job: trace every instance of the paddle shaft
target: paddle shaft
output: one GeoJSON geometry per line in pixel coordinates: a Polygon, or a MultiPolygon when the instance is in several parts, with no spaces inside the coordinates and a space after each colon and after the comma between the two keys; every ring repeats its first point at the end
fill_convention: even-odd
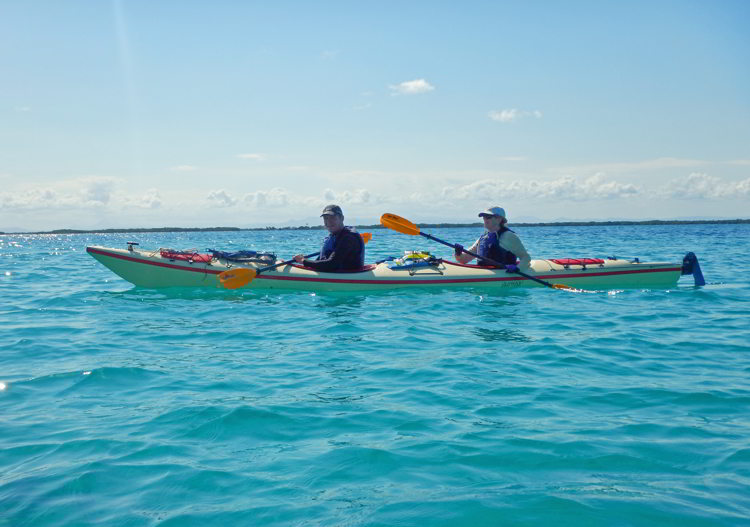
{"type": "MultiPolygon", "coordinates": [[[[295,262],[294,258],[264,267],[256,270],[256,275],[266,271],[271,270],[275,268],[295,262]]],[[[320,251],[313,253],[304,256],[304,258],[311,258],[316,256],[320,254],[320,251]]]]}
{"type": "MultiPolygon", "coordinates": [[[[236,289],[242,287],[257,277],[260,273],[293,263],[296,259],[290,259],[281,262],[260,268],[256,270],[245,267],[240,267],[233,269],[229,269],[218,274],[220,283],[227,289],[236,289]]],[[[372,233],[362,233],[361,236],[364,244],[368,243],[372,238],[372,233]]],[[[319,255],[321,251],[302,256],[306,259],[319,255]]]]}
{"type": "MultiPolygon", "coordinates": [[[[535,277],[527,274],[519,270],[518,269],[515,273],[548,287],[554,288],[553,284],[535,277]]],[[[482,257],[470,251],[463,249],[462,251],[474,257],[485,261],[500,267],[504,267],[505,265],[486,257],[482,257]]],[[[449,243],[426,233],[420,231],[419,234],[427,238],[455,249],[455,245],[449,243]]]]}

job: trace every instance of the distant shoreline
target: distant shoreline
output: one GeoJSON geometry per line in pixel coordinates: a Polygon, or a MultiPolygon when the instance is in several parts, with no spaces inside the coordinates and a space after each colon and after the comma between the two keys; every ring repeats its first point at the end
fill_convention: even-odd
{"type": "MultiPolygon", "coordinates": [[[[295,230],[323,230],[322,224],[314,226],[280,227],[261,227],[249,228],[227,227],[186,228],[176,227],[144,228],[119,228],[85,230],[71,229],[60,229],[48,231],[20,232],[0,232],[0,235],[25,234],[98,234],[133,233],[184,232],[225,232],[295,230]]],[[[634,226],[712,224],[750,224],[750,219],[733,219],[729,220],[656,220],[634,221],[581,221],[559,222],[511,223],[513,227],[572,227],[587,226],[634,226]]],[[[483,223],[475,222],[473,223],[416,223],[419,228],[445,228],[482,227],[483,223]]],[[[381,229],[386,228],[379,224],[371,225],[356,225],[357,229],[381,229]]]]}

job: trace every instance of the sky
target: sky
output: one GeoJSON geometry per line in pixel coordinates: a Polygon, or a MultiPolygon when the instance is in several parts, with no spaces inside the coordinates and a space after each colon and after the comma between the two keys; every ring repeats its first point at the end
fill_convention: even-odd
{"type": "Polygon", "coordinates": [[[0,231],[103,228],[318,225],[321,208],[331,202],[343,206],[347,224],[375,224],[382,213],[393,212],[416,222],[475,222],[479,211],[493,205],[505,207],[510,223],[531,221],[750,218],[750,1],[615,1],[332,1],[52,0],[0,1],[0,231]]]}

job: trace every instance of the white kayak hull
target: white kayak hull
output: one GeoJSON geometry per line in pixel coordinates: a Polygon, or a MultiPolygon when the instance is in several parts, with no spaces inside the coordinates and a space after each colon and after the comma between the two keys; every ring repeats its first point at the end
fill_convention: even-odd
{"type": "MultiPolygon", "coordinates": [[[[285,265],[260,274],[243,288],[252,289],[280,289],[313,291],[372,291],[414,287],[444,288],[471,287],[492,290],[523,287],[545,287],[539,283],[517,274],[510,274],[503,270],[443,261],[439,265],[414,269],[393,270],[385,263],[367,266],[363,271],[339,273],[321,273],[296,265],[285,265]]],[[[120,277],[137,286],[149,288],[180,287],[221,287],[218,277],[219,273],[237,267],[261,267],[252,265],[236,265],[221,259],[213,259],[209,264],[162,257],[159,251],[131,250],[93,246],[86,249],[89,254],[120,277]]],[[[527,274],[548,282],[583,289],[601,290],[627,288],[668,288],[676,285],[682,270],[681,264],[672,262],[642,262],[620,259],[607,259],[601,264],[575,265],[562,266],[550,260],[534,260],[527,274]]]]}

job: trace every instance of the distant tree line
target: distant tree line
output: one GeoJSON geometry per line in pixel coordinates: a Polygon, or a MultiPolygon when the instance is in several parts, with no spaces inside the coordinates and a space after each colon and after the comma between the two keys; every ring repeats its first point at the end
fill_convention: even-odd
{"type": "MultiPolygon", "coordinates": [[[[135,233],[182,232],[219,232],[297,230],[321,230],[325,227],[321,225],[308,226],[310,225],[291,227],[275,227],[271,226],[250,228],[226,227],[206,227],[202,228],[194,227],[187,228],[177,227],[142,228],[118,228],[85,230],[71,229],[62,229],[22,233],[16,234],[86,234],[135,233]]],[[[702,224],[750,224],[750,219],[731,219],[729,220],[660,220],[626,221],[622,220],[608,221],[581,221],[559,222],[513,223],[514,227],[550,227],[573,226],[614,226],[647,225],[679,225],[702,224]]],[[[473,223],[421,223],[415,224],[421,228],[451,228],[482,227],[483,223],[475,222],[473,223]]],[[[386,228],[379,224],[357,225],[357,229],[381,229],[386,228]]],[[[0,235],[13,233],[0,232],[0,235]]]]}

